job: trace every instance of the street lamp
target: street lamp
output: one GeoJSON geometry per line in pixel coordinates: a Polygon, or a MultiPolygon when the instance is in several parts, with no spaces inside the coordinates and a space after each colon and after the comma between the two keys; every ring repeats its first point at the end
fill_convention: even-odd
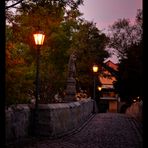
{"type": "Polygon", "coordinates": [[[35,43],[35,44],[37,47],[37,51],[36,66],[36,79],[35,83],[36,81],[36,85],[35,98],[36,98],[35,105],[35,107],[36,111],[38,107],[39,93],[39,73],[40,59],[40,48],[43,44],[44,43],[45,35],[42,31],[39,31],[33,34],[33,35],[35,43]]]}
{"type": "Polygon", "coordinates": [[[96,91],[96,74],[98,71],[98,67],[95,63],[95,65],[93,65],[92,70],[93,68],[94,78],[94,85],[93,98],[94,102],[93,107],[93,113],[95,113],[95,105],[96,91]]]}
{"type": "Polygon", "coordinates": [[[98,92],[97,93],[97,98],[96,102],[98,107],[98,112],[101,112],[99,111],[100,109],[100,101],[102,88],[99,84],[97,87],[98,92]]]}
{"type": "Polygon", "coordinates": [[[36,47],[37,45],[36,58],[36,74],[35,85],[36,83],[35,97],[36,101],[35,99],[35,110],[34,115],[34,119],[33,123],[34,121],[33,127],[34,125],[34,130],[33,132],[36,136],[38,125],[38,108],[39,92],[39,75],[40,59],[40,49],[44,42],[45,34],[41,31],[39,31],[33,34],[34,39],[36,47]]]}

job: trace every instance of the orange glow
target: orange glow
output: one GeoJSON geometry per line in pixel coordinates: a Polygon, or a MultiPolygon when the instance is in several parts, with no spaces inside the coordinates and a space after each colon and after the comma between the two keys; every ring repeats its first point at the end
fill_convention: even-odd
{"type": "Polygon", "coordinates": [[[41,32],[40,32],[33,34],[35,43],[37,45],[43,45],[45,36],[45,34],[41,32]]]}
{"type": "Polygon", "coordinates": [[[97,65],[93,65],[93,72],[96,72],[94,73],[98,72],[98,66],[97,65]]]}
{"type": "Polygon", "coordinates": [[[100,92],[102,89],[102,88],[103,87],[99,86],[97,87],[100,92]]]}

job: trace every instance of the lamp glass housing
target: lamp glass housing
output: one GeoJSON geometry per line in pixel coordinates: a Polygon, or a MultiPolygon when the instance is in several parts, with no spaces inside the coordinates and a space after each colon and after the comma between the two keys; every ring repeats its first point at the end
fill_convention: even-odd
{"type": "Polygon", "coordinates": [[[96,72],[94,73],[98,72],[98,66],[97,65],[93,65],[93,72],[96,72]]]}
{"type": "Polygon", "coordinates": [[[43,45],[45,36],[46,35],[42,32],[40,31],[38,32],[34,34],[33,33],[35,44],[38,45],[43,45]]]}
{"type": "Polygon", "coordinates": [[[102,89],[102,88],[103,87],[99,86],[97,87],[100,92],[102,89]]]}

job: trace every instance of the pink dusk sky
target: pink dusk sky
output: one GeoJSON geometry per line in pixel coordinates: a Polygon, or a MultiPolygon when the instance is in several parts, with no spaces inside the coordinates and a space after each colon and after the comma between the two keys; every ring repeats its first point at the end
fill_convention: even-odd
{"type": "Polygon", "coordinates": [[[111,25],[116,21],[121,18],[128,18],[132,21],[134,20],[137,13],[137,9],[142,9],[143,5],[142,0],[84,0],[84,5],[79,6],[79,10],[84,14],[82,17],[89,21],[93,21],[97,26],[102,31],[107,29],[109,25],[111,25]]]}
{"type": "MultiPolygon", "coordinates": [[[[109,25],[111,25],[116,21],[119,19],[126,18],[130,19],[133,24],[134,21],[137,13],[137,9],[141,9],[143,8],[143,4],[142,0],[84,0],[84,1],[83,5],[79,6],[79,10],[83,13],[82,19],[83,17],[85,20],[92,21],[95,23],[99,30],[102,30],[102,32],[107,33],[107,28],[108,30],[109,25]]],[[[117,63],[119,62],[117,57],[116,55],[112,55],[108,60],[110,60],[115,63],[117,63]]],[[[110,50],[112,49],[107,49],[110,50]]]]}

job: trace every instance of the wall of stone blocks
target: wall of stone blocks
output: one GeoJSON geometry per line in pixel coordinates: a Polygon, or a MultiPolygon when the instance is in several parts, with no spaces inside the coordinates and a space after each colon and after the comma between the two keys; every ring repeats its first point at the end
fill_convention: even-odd
{"type": "Polygon", "coordinates": [[[28,105],[24,104],[19,104],[21,105],[15,105],[15,106],[13,105],[5,110],[5,126],[6,136],[6,140],[12,140],[10,141],[23,138],[28,136],[29,132],[30,120],[30,107],[28,105]]]}
{"type": "MultiPolygon", "coordinates": [[[[86,99],[86,100],[68,103],[45,104],[39,104],[38,115],[38,122],[36,130],[36,134],[40,136],[45,136],[58,137],[58,136],[78,128],[80,126],[87,120],[92,113],[93,105],[93,101],[90,99],[86,99]]],[[[24,138],[30,136],[31,132],[31,128],[35,127],[30,125],[32,125],[33,118],[32,114],[32,110],[29,105],[25,105],[21,105],[13,106],[6,109],[6,140],[10,141],[24,138]]]]}
{"type": "Polygon", "coordinates": [[[38,120],[39,120],[38,124],[37,133],[43,136],[46,136],[57,137],[72,130],[76,129],[84,123],[92,113],[93,106],[93,102],[91,99],[87,99],[82,101],[77,102],[67,103],[49,104],[48,105],[46,104],[39,105],[39,113],[38,120]]]}

